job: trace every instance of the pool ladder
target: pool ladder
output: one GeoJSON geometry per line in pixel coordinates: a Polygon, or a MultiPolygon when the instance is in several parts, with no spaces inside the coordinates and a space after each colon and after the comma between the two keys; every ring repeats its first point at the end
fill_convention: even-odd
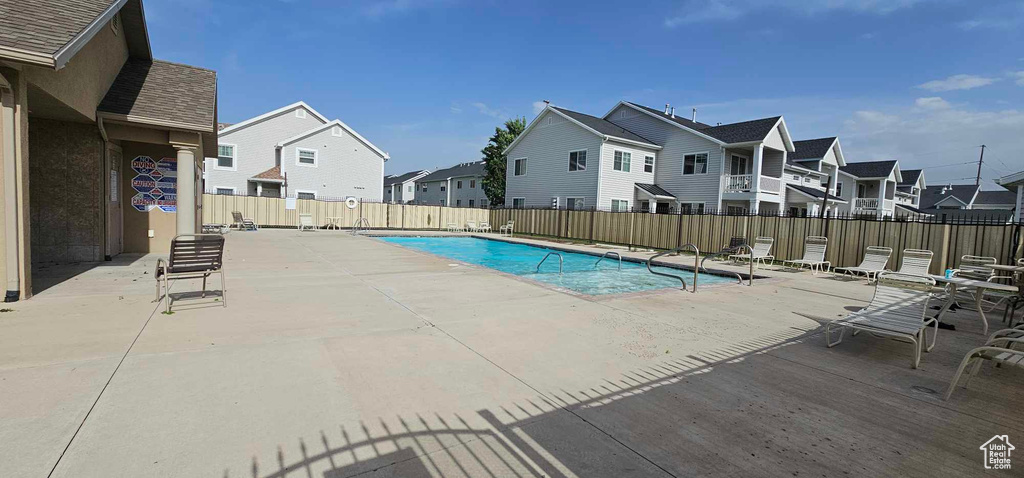
{"type": "Polygon", "coordinates": [[[370,228],[369,221],[365,217],[361,217],[355,221],[350,232],[353,235],[357,235],[361,232],[370,228]]]}
{"type": "Polygon", "coordinates": [[[618,259],[618,270],[622,271],[621,270],[622,263],[622,259],[619,253],[612,251],[608,251],[602,255],[594,265],[595,270],[599,263],[608,256],[613,255],[618,259]]]}
{"type": "Polygon", "coordinates": [[[558,257],[559,263],[559,274],[562,275],[563,269],[563,257],[560,253],[552,251],[546,254],[542,260],[537,264],[536,269],[536,273],[539,273],[541,265],[551,256],[554,255],[558,257]]]}
{"type": "Polygon", "coordinates": [[[691,242],[680,247],[659,253],[648,259],[647,264],[648,271],[653,274],[665,277],[677,279],[681,281],[684,290],[687,290],[687,285],[685,280],[682,276],[668,273],[654,271],[652,268],[652,262],[657,258],[668,254],[681,252],[688,248],[692,248],[695,254],[695,264],[693,274],[693,284],[690,288],[691,294],[696,292],[698,277],[698,272],[700,256],[699,250],[696,245],[691,242]]]}

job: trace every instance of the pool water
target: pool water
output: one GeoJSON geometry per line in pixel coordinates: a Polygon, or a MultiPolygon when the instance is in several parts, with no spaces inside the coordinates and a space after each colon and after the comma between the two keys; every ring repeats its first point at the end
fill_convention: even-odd
{"type": "MultiPolygon", "coordinates": [[[[385,241],[448,258],[479,265],[590,295],[616,294],[670,288],[681,288],[681,283],[677,280],[651,274],[644,264],[622,261],[622,269],[618,271],[618,260],[613,257],[606,258],[595,268],[598,257],[586,254],[558,251],[563,257],[563,274],[558,274],[558,258],[553,255],[546,260],[538,273],[536,267],[546,254],[554,250],[529,245],[469,237],[393,237],[379,238],[385,241]]],[[[701,273],[699,277],[699,287],[711,284],[734,283],[737,279],[701,273]]],[[[655,270],[683,276],[690,287],[693,277],[692,272],[656,266],[655,270]]]]}

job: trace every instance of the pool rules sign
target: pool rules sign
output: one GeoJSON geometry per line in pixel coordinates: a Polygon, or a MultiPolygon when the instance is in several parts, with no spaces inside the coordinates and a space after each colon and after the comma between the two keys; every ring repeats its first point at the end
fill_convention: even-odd
{"type": "Polygon", "coordinates": [[[137,193],[131,198],[131,206],[142,213],[156,209],[169,213],[176,213],[176,158],[163,158],[157,161],[148,156],[137,156],[131,163],[131,167],[135,174],[131,182],[132,189],[137,193]]]}

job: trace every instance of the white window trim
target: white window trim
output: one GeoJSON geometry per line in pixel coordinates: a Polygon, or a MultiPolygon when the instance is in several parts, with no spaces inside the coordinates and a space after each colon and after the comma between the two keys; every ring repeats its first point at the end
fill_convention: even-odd
{"type": "MultiPolygon", "coordinates": [[[[698,176],[707,175],[710,168],[710,151],[699,151],[697,152],[689,152],[682,154],[681,171],[681,176],[698,176]],[[699,155],[701,154],[706,155],[705,170],[703,173],[697,173],[685,174],[685,157],[689,155],[699,155]]],[[[730,162],[731,160],[731,154],[730,156],[730,162]]]]}
{"type": "MultiPolygon", "coordinates": [[[[752,171],[752,166],[750,156],[742,154],[737,153],[733,153],[729,153],[729,165],[730,171],[732,164],[732,157],[735,156],[746,159],[746,166],[752,171]]],[[[731,172],[730,175],[737,175],[737,173],[731,172]]],[[[684,156],[684,166],[685,164],[685,154],[684,156]]],[[[751,173],[742,173],[745,174],[753,174],[751,173]]]]}
{"type": "Polygon", "coordinates": [[[572,150],[567,153],[567,172],[571,173],[574,172],[584,172],[588,169],[586,164],[583,169],[578,169],[574,171],[570,169],[571,158],[571,154],[575,152],[579,152],[581,151],[586,153],[586,162],[589,162],[590,157],[588,149],[579,149],[575,150],[572,150]]]}
{"type": "Polygon", "coordinates": [[[339,126],[333,126],[331,129],[331,135],[335,137],[341,137],[343,136],[343,132],[341,127],[339,126]]]}
{"type": "Polygon", "coordinates": [[[630,204],[628,199],[618,198],[610,198],[610,208],[611,212],[630,212],[630,204]],[[614,204],[615,204],[615,201],[621,201],[626,203],[625,210],[621,211],[616,211],[614,204]]]}
{"type": "Polygon", "coordinates": [[[305,119],[307,116],[305,109],[304,109],[300,107],[295,110],[295,116],[296,118],[305,119]]]}
{"type": "Polygon", "coordinates": [[[237,194],[237,189],[236,187],[232,187],[214,186],[213,190],[214,194],[218,194],[219,196],[219,190],[231,190],[233,195],[237,194]]]}
{"type": "Polygon", "coordinates": [[[651,167],[651,171],[649,174],[654,174],[656,170],[656,166],[657,162],[656,155],[644,154],[644,161],[642,173],[648,174],[646,171],[646,160],[649,156],[652,160],[651,167]]]}
{"type": "Polygon", "coordinates": [[[296,189],[294,190],[296,199],[300,199],[298,197],[300,193],[312,194],[314,195],[314,199],[312,200],[316,200],[316,198],[319,198],[318,192],[315,190],[302,190],[296,189]]]}
{"type": "Polygon", "coordinates": [[[677,207],[681,213],[683,204],[688,204],[692,207],[695,206],[700,205],[699,210],[703,212],[697,212],[698,208],[694,207],[693,210],[695,211],[690,214],[702,214],[707,211],[707,203],[702,201],[677,201],[677,207]]]}
{"type": "Polygon", "coordinates": [[[295,150],[295,162],[297,166],[308,167],[318,167],[318,150],[310,148],[296,147],[295,150]],[[314,154],[314,163],[310,164],[302,163],[299,158],[300,151],[311,152],[314,154]]]}
{"type": "Polygon", "coordinates": [[[239,149],[236,144],[224,143],[218,143],[218,156],[214,158],[215,160],[213,166],[213,170],[230,171],[237,171],[238,163],[239,149]],[[233,148],[232,167],[228,168],[219,166],[219,146],[229,146],[233,148]]]}
{"type": "MultiPolygon", "coordinates": [[[[632,151],[630,151],[619,149],[613,149],[612,160],[612,171],[620,172],[625,173],[632,173],[632,151]],[[616,152],[630,155],[629,163],[630,167],[628,171],[621,169],[615,169],[615,154],[616,152]]],[[[622,162],[619,163],[622,164],[622,162]]]]}
{"type": "Polygon", "coordinates": [[[526,177],[528,173],[528,157],[519,157],[521,158],[517,158],[513,159],[513,168],[512,166],[513,177],[526,177]],[[522,160],[526,162],[526,172],[523,174],[519,175],[515,174],[515,163],[521,160],[522,160]]]}
{"type": "Polygon", "coordinates": [[[512,208],[515,208],[515,202],[517,199],[521,199],[523,203],[522,208],[525,209],[525,197],[514,197],[513,196],[511,206],[512,204],[512,208]]]}

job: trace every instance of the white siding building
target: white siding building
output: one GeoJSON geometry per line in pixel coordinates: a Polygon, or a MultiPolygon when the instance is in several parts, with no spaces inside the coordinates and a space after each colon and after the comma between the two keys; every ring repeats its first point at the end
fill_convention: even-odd
{"type": "Polygon", "coordinates": [[[219,130],[218,158],[208,158],[204,178],[206,191],[210,193],[276,197],[331,198],[353,197],[376,201],[383,201],[383,165],[389,156],[340,120],[330,121],[302,101],[219,130]]]}
{"type": "Polygon", "coordinates": [[[396,204],[410,203],[415,203],[415,192],[416,188],[415,181],[430,173],[425,170],[407,172],[400,175],[389,175],[384,178],[384,202],[396,204]]]}

